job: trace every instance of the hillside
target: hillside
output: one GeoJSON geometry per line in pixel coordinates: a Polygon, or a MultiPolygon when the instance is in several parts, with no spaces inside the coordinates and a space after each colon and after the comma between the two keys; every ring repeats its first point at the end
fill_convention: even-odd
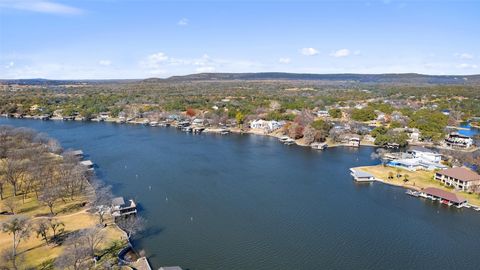
{"type": "Polygon", "coordinates": [[[173,76],[165,79],[157,78],[153,78],[133,80],[58,80],[34,79],[0,80],[0,83],[5,84],[36,85],[74,85],[115,84],[140,82],[145,83],[170,83],[200,81],[234,81],[238,80],[253,81],[258,81],[267,80],[274,81],[278,80],[291,81],[309,81],[338,82],[377,84],[428,84],[465,85],[480,84],[480,75],[426,75],[413,73],[391,74],[352,74],[348,73],[342,74],[308,74],[292,73],[270,72],[265,72],[261,73],[203,73],[180,76],[173,76]]]}

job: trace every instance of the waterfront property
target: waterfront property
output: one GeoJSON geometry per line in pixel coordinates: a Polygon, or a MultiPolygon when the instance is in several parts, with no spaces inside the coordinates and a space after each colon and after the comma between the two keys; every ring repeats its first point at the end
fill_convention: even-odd
{"type": "Polygon", "coordinates": [[[375,181],[375,177],[371,174],[360,170],[351,168],[350,171],[352,172],[350,173],[356,182],[370,182],[375,181]]]}
{"type": "Polygon", "coordinates": [[[457,167],[453,168],[447,169],[435,173],[435,179],[448,186],[451,186],[457,189],[464,191],[470,191],[475,186],[480,185],[480,175],[473,171],[469,169],[462,167],[457,167]]]}
{"type": "Polygon", "coordinates": [[[422,170],[427,170],[431,171],[437,169],[444,169],[448,168],[447,166],[440,163],[431,162],[431,161],[423,159],[424,158],[405,158],[403,159],[396,159],[392,160],[387,163],[387,166],[394,167],[398,167],[407,170],[411,171],[422,170]]]}
{"type": "Polygon", "coordinates": [[[391,167],[396,167],[404,169],[411,171],[422,170],[428,170],[430,171],[438,169],[444,169],[449,168],[445,165],[441,164],[442,155],[434,151],[424,147],[411,147],[406,153],[402,153],[396,154],[394,153],[388,154],[386,158],[391,160],[386,164],[391,167]]]}
{"type": "Polygon", "coordinates": [[[453,132],[449,134],[448,134],[444,141],[446,145],[447,146],[453,148],[461,148],[465,149],[466,148],[470,148],[473,144],[473,140],[470,136],[463,135],[457,132],[453,132]]]}
{"type": "Polygon", "coordinates": [[[359,147],[360,145],[360,137],[356,136],[353,136],[349,138],[348,145],[354,147],[359,147]]]}
{"type": "Polygon", "coordinates": [[[410,148],[407,152],[409,154],[414,158],[419,158],[432,162],[437,163],[441,162],[442,156],[442,155],[437,152],[427,148],[414,146],[410,148]]]}
{"type": "Polygon", "coordinates": [[[274,120],[268,121],[261,119],[257,120],[255,120],[250,123],[250,127],[253,129],[259,129],[264,130],[264,131],[269,133],[281,128],[282,127],[284,126],[285,122],[281,121],[276,121],[274,120]]]}
{"type": "Polygon", "coordinates": [[[129,200],[129,204],[126,204],[123,197],[117,197],[112,200],[111,213],[114,218],[118,217],[131,215],[137,213],[137,210],[135,202],[133,200],[129,200]]]}
{"type": "Polygon", "coordinates": [[[441,203],[450,206],[452,205],[458,207],[462,207],[466,205],[467,201],[465,198],[454,193],[437,188],[431,187],[427,187],[420,192],[419,196],[422,197],[434,200],[434,201],[437,200],[441,203]]]}
{"type": "Polygon", "coordinates": [[[327,143],[323,143],[315,142],[310,145],[310,146],[312,149],[321,150],[325,150],[328,146],[328,144],[327,143]]]}

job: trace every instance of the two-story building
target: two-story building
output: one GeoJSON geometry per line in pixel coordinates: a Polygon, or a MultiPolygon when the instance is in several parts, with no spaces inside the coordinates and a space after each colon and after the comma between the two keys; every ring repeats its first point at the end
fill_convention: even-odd
{"type": "Polygon", "coordinates": [[[439,181],[443,183],[448,186],[451,186],[457,189],[464,191],[468,191],[472,190],[472,187],[480,185],[480,175],[473,171],[467,168],[463,167],[457,167],[448,169],[436,172],[435,176],[435,180],[439,181]]]}
{"type": "Polygon", "coordinates": [[[454,132],[449,134],[448,134],[446,138],[445,139],[445,144],[450,147],[455,148],[470,148],[473,144],[473,140],[471,137],[457,133],[458,132],[454,132]]]}

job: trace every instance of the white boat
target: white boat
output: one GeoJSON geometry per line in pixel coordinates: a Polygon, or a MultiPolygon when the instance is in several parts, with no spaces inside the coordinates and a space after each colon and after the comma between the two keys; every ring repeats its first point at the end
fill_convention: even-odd
{"type": "Polygon", "coordinates": [[[422,192],[418,195],[423,198],[428,198],[428,195],[422,192]]]}
{"type": "Polygon", "coordinates": [[[150,122],[149,125],[153,127],[157,126],[158,124],[158,122],[154,121],[152,122],[150,122]]]}
{"type": "Polygon", "coordinates": [[[286,145],[290,145],[295,144],[295,140],[290,138],[288,138],[288,139],[283,141],[284,144],[286,145]]]}
{"type": "Polygon", "coordinates": [[[419,197],[420,196],[420,192],[412,190],[408,190],[407,189],[406,194],[416,197],[419,197]]]}
{"type": "Polygon", "coordinates": [[[323,150],[327,148],[329,146],[325,143],[313,143],[310,145],[312,149],[321,150],[323,150]]]}

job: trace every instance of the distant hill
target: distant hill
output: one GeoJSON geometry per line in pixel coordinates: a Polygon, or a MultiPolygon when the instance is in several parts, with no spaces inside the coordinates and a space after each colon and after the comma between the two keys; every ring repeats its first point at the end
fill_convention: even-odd
{"type": "Polygon", "coordinates": [[[209,81],[256,80],[278,80],[340,82],[358,83],[409,84],[480,84],[480,75],[426,75],[413,73],[393,74],[352,74],[348,73],[342,74],[306,74],[292,73],[270,72],[264,72],[260,73],[203,73],[180,76],[173,76],[165,79],[155,78],[132,80],[57,80],[35,79],[0,80],[0,83],[5,84],[38,85],[55,85],[78,84],[105,84],[128,83],[142,82],[143,83],[167,83],[201,81],[209,81]]]}
{"type": "Polygon", "coordinates": [[[142,80],[127,80],[129,79],[123,80],[112,79],[106,80],[53,80],[38,78],[33,79],[0,79],[0,84],[7,84],[30,85],[52,85],[50,86],[59,85],[79,85],[86,84],[84,85],[101,84],[113,84],[118,83],[137,82],[142,80]]]}
{"type": "Polygon", "coordinates": [[[469,75],[465,76],[457,75],[425,75],[412,73],[398,74],[317,74],[279,73],[281,72],[266,72],[264,73],[203,73],[180,76],[175,76],[165,79],[148,79],[143,81],[212,81],[235,80],[304,80],[327,81],[343,81],[365,83],[397,83],[430,84],[461,84],[480,83],[480,75],[469,75]]]}

